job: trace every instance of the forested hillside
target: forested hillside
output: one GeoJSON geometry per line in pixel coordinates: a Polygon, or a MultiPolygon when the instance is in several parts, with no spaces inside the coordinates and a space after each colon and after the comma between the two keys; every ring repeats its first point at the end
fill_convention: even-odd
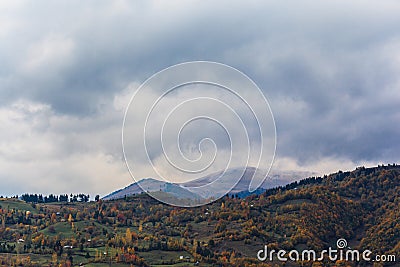
{"type": "MultiPolygon", "coordinates": [[[[370,250],[375,254],[395,255],[397,262],[377,263],[373,266],[399,266],[400,255],[400,166],[390,165],[371,168],[360,167],[350,172],[339,172],[323,177],[313,177],[281,187],[268,190],[262,194],[241,198],[230,196],[208,205],[196,208],[179,208],[162,204],[144,194],[120,200],[87,202],[30,203],[14,199],[1,199],[0,252],[0,262],[2,266],[76,266],[81,265],[91,266],[161,266],[283,266],[278,260],[261,262],[257,258],[257,252],[267,244],[269,249],[302,250],[306,249],[323,250],[330,246],[335,248],[337,239],[344,238],[352,249],[370,250]]],[[[361,262],[330,261],[326,259],[320,262],[302,261],[286,262],[284,266],[371,266],[371,263],[361,262]]]]}

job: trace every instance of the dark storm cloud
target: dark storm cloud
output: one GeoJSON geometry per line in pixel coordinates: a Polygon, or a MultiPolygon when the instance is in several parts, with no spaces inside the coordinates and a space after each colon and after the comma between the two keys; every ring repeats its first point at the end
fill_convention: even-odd
{"type": "MultiPolygon", "coordinates": [[[[2,155],[23,144],[35,143],[36,138],[44,137],[42,147],[50,147],[46,153],[37,148],[38,157],[43,153],[43,158],[80,153],[86,156],[88,164],[101,164],[108,162],[107,154],[118,156],[120,127],[125,101],[121,101],[116,111],[114,99],[129,98],[135,87],[156,72],[173,64],[193,60],[207,60],[223,62],[241,70],[251,77],[264,92],[270,102],[276,121],[278,137],[277,158],[289,158],[303,166],[330,159],[355,163],[398,162],[400,119],[400,52],[400,4],[396,1],[377,2],[373,1],[253,1],[249,3],[230,2],[134,1],[19,2],[11,1],[0,3],[0,104],[3,120],[11,124],[16,121],[22,125],[2,130],[3,134],[8,136],[2,155]],[[15,120],[22,112],[14,107],[16,102],[31,107],[47,107],[28,111],[35,115],[29,120],[15,120]],[[23,134],[30,128],[35,132],[30,137],[23,134]],[[33,125],[46,120],[38,131],[33,125]],[[101,163],[89,160],[97,158],[101,163]]],[[[41,162],[37,177],[47,172],[54,163],[41,162]]],[[[2,165],[18,167],[18,156],[10,164],[9,157],[3,157],[2,165]]],[[[79,173],[81,168],[71,157],[72,173],[79,173]]],[[[89,176],[97,174],[82,172],[89,176]]]]}
{"type": "Polygon", "coordinates": [[[330,5],[327,9],[314,4],[312,10],[300,9],[291,16],[281,25],[282,20],[271,23],[279,29],[262,35],[254,42],[249,42],[242,47],[229,52],[230,57],[237,58],[235,62],[248,65],[248,73],[257,81],[269,98],[276,118],[278,134],[278,156],[287,156],[296,158],[302,164],[308,164],[326,157],[344,158],[359,164],[365,161],[398,161],[399,157],[397,152],[400,147],[393,141],[399,136],[400,128],[398,124],[399,116],[399,57],[400,33],[396,25],[400,22],[396,14],[400,7],[393,2],[386,2],[384,6],[365,5],[360,6],[355,2],[330,5]]]}
{"type": "MultiPolygon", "coordinates": [[[[281,154],[294,155],[301,161],[313,161],[322,156],[328,156],[345,157],[356,162],[364,160],[371,161],[379,159],[385,161],[398,160],[397,152],[399,148],[393,141],[399,133],[400,129],[398,125],[399,111],[397,107],[400,101],[398,90],[399,82],[395,74],[399,72],[399,67],[393,65],[395,55],[391,53],[387,54],[384,46],[356,49],[347,51],[338,57],[332,48],[333,55],[327,54],[319,55],[314,58],[313,64],[309,64],[310,58],[297,61],[289,57],[282,68],[277,68],[278,76],[270,85],[272,89],[271,97],[284,98],[290,98],[302,104],[302,110],[293,112],[300,112],[298,120],[293,120],[292,116],[281,118],[279,112],[275,113],[280,140],[281,154]],[[326,67],[330,68],[328,72],[323,72],[326,67]]],[[[290,113],[291,107],[287,106],[288,112],[290,113]]],[[[399,42],[393,45],[398,46],[399,42]]]]}

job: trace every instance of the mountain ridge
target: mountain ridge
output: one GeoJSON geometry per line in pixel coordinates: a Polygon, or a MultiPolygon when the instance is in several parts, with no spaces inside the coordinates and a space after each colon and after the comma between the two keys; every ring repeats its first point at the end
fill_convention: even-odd
{"type": "MultiPolygon", "coordinates": [[[[178,199],[203,200],[213,198],[219,198],[226,194],[238,194],[244,196],[254,192],[249,192],[249,184],[254,174],[258,169],[252,167],[248,167],[243,170],[243,168],[234,168],[223,171],[216,172],[185,183],[174,183],[161,181],[153,178],[145,178],[139,181],[131,183],[125,187],[112,192],[101,198],[105,200],[119,199],[146,192],[154,192],[161,191],[178,199]],[[229,178],[237,176],[243,172],[243,173],[241,177],[233,188],[229,190],[225,184],[230,183],[229,178]],[[215,183],[211,187],[212,190],[203,186],[215,183]]],[[[271,172],[263,181],[258,189],[254,193],[259,193],[267,189],[287,184],[293,181],[305,178],[315,173],[311,172],[297,171],[280,171],[278,172],[271,172]]],[[[262,178],[258,177],[259,181],[262,178]]]]}

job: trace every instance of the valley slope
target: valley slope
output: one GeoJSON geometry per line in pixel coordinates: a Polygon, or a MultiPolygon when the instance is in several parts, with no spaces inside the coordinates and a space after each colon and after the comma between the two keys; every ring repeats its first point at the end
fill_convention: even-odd
{"type": "Polygon", "coordinates": [[[329,260],[326,256],[322,261],[286,261],[284,266],[400,266],[400,167],[396,165],[368,168],[360,167],[352,171],[335,173],[321,177],[311,177],[240,199],[234,195],[226,196],[213,203],[198,208],[182,208],[165,205],[144,194],[137,195],[123,199],[84,203],[76,202],[54,203],[28,203],[13,199],[0,200],[0,217],[2,223],[0,229],[0,266],[68,266],[82,264],[86,266],[100,267],[110,263],[117,266],[254,266],[283,266],[282,262],[277,260],[261,262],[257,259],[257,252],[267,245],[270,250],[310,250],[321,251],[329,247],[336,248],[336,241],[341,238],[347,240],[347,249],[370,250],[372,258],[378,255],[393,256],[392,261],[376,262],[329,260]]]}

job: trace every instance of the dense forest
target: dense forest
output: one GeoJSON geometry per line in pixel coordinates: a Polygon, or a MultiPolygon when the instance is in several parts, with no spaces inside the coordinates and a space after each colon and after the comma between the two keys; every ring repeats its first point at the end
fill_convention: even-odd
{"type": "Polygon", "coordinates": [[[316,263],[308,260],[280,262],[276,258],[271,262],[257,260],[257,252],[266,245],[271,249],[299,250],[312,249],[320,251],[330,246],[334,248],[339,237],[346,239],[350,249],[371,250],[374,254],[394,255],[397,262],[374,262],[373,266],[400,266],[400,167],[395,164],[370,168],[360,167],[353,171],[336,173],[322,177],[312,177],[281,187],[270,189],[260,194],[246,197],[228,196],[208,205],[195,208],[179,208],[160,203],[145,194],[134,196],[119,200],[104,201],[96,197],[96,201],[88,201],[90,197],[84,194],[76,195],[47,196],[26,194],[19,198],[2,198],[0,202],[0,266],[197,266],[372,266],[371,262],[331,261],[326,258],[316,263]]]}

